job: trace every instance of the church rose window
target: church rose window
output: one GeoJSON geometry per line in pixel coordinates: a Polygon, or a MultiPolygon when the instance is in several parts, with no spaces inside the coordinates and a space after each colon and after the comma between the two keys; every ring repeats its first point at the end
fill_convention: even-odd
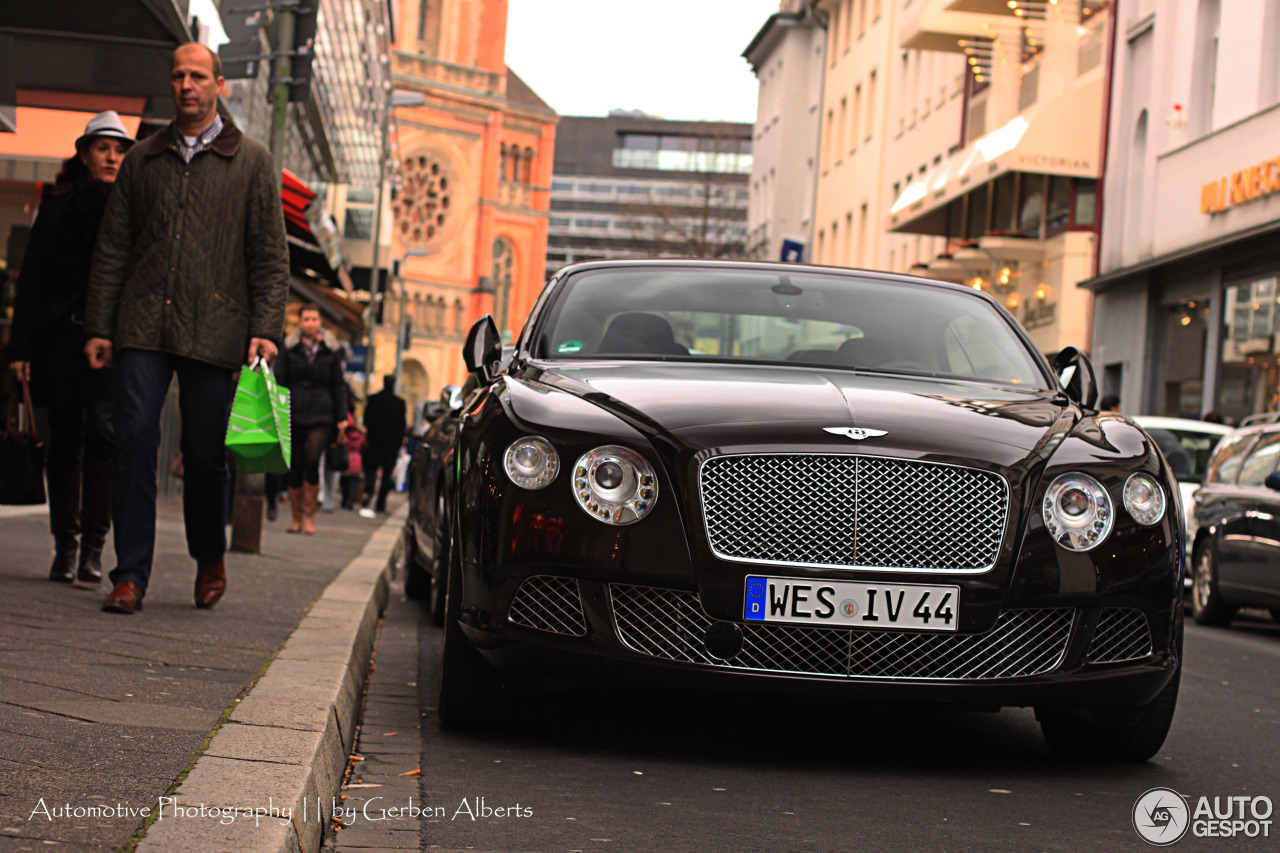
{"type": "Polygon", "coordinates": [[[425,246],[434,242],[436,237],[444,230],[449,220],[452,180],[450,171],[440,158],[430,153],[423,152],[411,155],[403,161],[403,188],[393,206],[395,220],[401,240],[410,245],[425,246]]]}

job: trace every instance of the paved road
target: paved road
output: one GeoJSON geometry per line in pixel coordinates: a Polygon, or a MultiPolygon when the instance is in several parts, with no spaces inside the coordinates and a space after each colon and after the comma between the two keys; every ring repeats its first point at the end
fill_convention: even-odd
{"type": "MultiPolygon", "coordinates": [[[[441,732],[433,723],[440,631],[419,618],[421,700],[429,716],[422,720],[422,782],[415,805],[441,809],[434,818],[383,822],[387,846],[408,847],[418,828],[420,849],[492,851],[788,851],[793,850],[1030,851],[1128,851],[1148,849],[1132,829],[1130,812],[1139,795],[1151,788],[1165,785],[1193,798],[1262,794],[1280,802],[1280,627],[1258,613],[1225,630],[1188,625],[1187,667],[1177,719],[1164,749],[1155,760],[1139,766],[1063,763],[1049,755],[1030,710],[1007,710],[998,714],[858,711],[840,703],[782,702],[615,691],[605,696],[584,692],[519,703],[525,721],[503,732],[476,734],[441,732]],[[506,810],[504,816],[480,816],[485,808],[506,810]]],[[[1279,813],[1270,839],[1183,838],[1173,850],[1276,850],[1279,813]]]]}

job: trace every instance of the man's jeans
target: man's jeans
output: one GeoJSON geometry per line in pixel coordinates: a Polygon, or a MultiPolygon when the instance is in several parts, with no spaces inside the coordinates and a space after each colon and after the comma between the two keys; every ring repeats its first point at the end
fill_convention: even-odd
{"type": "Polygon", "coordinates": [[[224,444],[233,389],[230,369],[158,352],[128,349],[116,353],[117,391],[114,413],[116,453],[112,500],[117,567],[109,574],[114,585],[130,580],[146,591],[155,550],[157,454],[160,440],[160,416],[172,375],[178,374],[184,480],[183,497],[188,554],[200,564],[220,561],[226,551],[225,521],[229,476],[224,444]]]}

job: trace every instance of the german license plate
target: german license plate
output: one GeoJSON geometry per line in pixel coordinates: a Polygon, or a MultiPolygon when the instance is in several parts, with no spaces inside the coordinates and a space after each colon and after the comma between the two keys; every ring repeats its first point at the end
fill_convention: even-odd
{"type": "Polygon", "coordinates": [[[749,621],[866,628],[903,628],[926,631],[957,631],[960,587],[952,585],[931,585],[820,580],[755,576],[747,576],[744,618],[749,621]]]}

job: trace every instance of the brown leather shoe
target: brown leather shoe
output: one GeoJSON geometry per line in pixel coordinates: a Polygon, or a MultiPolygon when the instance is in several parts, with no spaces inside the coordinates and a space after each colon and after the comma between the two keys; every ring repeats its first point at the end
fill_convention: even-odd
{"type": "Polygon", "coordinates": [[[225,560],[220,560],[215,563],[199,564],[195,586],[195,603],[197,608],[204,609],[212,608],[220,599],[225,592],[226,586],[225,560]]]}
{"type": "Polygon", "coordinates": [[[104,601],[101,610],[105,612],[131,614],[136,610],[142,610],[144,593],[136,583],[131,581],[126,581],[116,585],[104,601]]]}

